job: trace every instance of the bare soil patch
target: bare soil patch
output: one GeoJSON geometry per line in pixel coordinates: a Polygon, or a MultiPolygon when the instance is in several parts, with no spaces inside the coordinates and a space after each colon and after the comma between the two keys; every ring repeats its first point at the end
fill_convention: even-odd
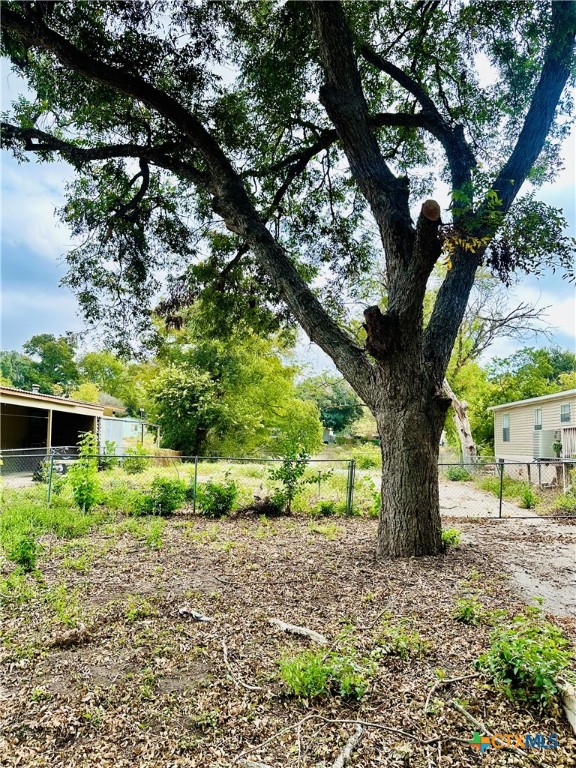
{"type": "MultiPolygon", "coordinates": [[[[330,768],[355,728],[351,721],[363,720],[383,727],[368,727],[349,764],[357,768],[396,767],[536,765],[573,766],[576,760],[576,742],[559,708],[540,713],[512,704],[475,673],[474,661],[486,647],[490,627],[459,624],[452,616],[456,598],[473,593],[488,608],[519,612],[524,607],[490,544],[490,529],[462,520],[467,541],[442,557],[375,563],[372,556],[377,523],[363,519],[333,519],[322,532],[313,532],[305,519],[207,521],[177,516],[168,521],[156,551],[127,533],[105,537],[95,533],[77,544],[76,556],[87,556],[85,570],[70,568],[58,543],[49,541],[41,567],[45,580],[34,597],[24,604],[9,600],[3,606],[0,669],[0,765],[51,768],[119,768],[228,767],[246,760],[272,767],[330,768]],[[427,645],[425,653],[381,657],[369,691],[359,703],[332,696],[308,702],[290,697],[278,674],[278,662],[284,655],[310,647],[310,640],[280,632],[267,622],[271,616],[324,633],[334,648],[344,631],[366,655],[377,646],[384,612],[420,635],[427,645]],[[558,733],[560,749],[522,755],[491,749],[481,759],[468,743],[475,728],[447,703],[455,698],[496,733],[558,733]],[[74,621],[87,626],[81,644],[62,649],[51,644],[56,633],[67,630],[43,595],[61,584],[82,609],[74,621]],[[435,689],[428,714],[423,707],[439,670],[448,678],[467,678],[435,689]],[[202,613],[212,621],[195,622],[187,609],[202,613]],[[228,665],[224,664],[223,640],[227,647],[228,665]]],[[[576,640],[576,624],[566,618],[562,626],[576,640]]]]}

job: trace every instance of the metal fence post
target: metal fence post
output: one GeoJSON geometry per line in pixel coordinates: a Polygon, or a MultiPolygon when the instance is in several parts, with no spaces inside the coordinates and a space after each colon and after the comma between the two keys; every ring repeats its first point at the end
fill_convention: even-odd
{"type": "Polygon", "coordinates": [[[197,485],[198,463],[198,456],[194,456],[194,470],[193,493],[193,513],[196,514],[196,507],[197,485]]]}
{"type": "Polygon", "coordinates": [[[351,483],[350,498],[350,514],[353,515],[354,490],[355,482],[355,474],[356,464],[355,459],[352,459],[352,473],[351,471],[352,477],[351,483]]]}
{"type": "Polygon", "coordinates": [[[54,454],[52,453],[50,454],[49,471],[48,483],[47,498],[47,503],[49,504],[51,503],[52,487],[53,472],[54,462],[54,454]]]}
{"type": "Polygon", "coordinates": [[[499,519],[503,518],[502,517],[502,511],[503,489],[504,465],[504,459],[498,459],[499,472],[500,476],[499,495],[499,519]]]}
{"type": "Polygon", "coordinates": [[[349,461],[348,472],[347,490],[346,499],[346,515],[351,517],[353,508],[353,492],[354,486],[355,464],[355,460],[353,459],[349,461]]]}

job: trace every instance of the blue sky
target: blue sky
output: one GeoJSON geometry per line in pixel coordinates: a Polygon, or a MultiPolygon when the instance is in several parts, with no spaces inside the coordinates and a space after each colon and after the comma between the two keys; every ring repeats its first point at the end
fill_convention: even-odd
{"type": "MultiPolygon", "coordinates": [[[[71,169],[64,163],[39,164],[34,161],[20,164],[6,152],[0,154],[2,226],[1,235],[1,277],[2,299],[0,334],[0,346],[5,349],[19,349],[33,334],[46,332],[60,334],[68,331],[79,332],[86,328],[77,311],[77,304],[72,293],[58,284],[66,270],[62,257],[74,244],[68,229],[58,222],[55,211],[62,203],[66,182],[72,178],[71,169]]],[[[552,343],[576,351],[576,325],[575,288],[558,274],[547,273],[541,280],[527,275],[510,291],[510,307],[526,300],[541,307],[548,307],[546,318],[554,337],[552,343]]],[[[576,235],[576,141],[573,134],[564,144],[565,167],[554,184],[546,184],[538,193],[538,197],[555,206],[563,208],[572,233],[576,235]]],[[[331,361],[316,347],[303,338],[299,346],[300,356],[314,369],[332,367],[331,361]]],[[[491,356],[506,356],[523,344],[505,340],[494,345],[490,352],[491,356]]],[[[4,79],[4,101],[14,97],[10,75],[4,79]]],[[[544,345],[547,341],[527,338],[525,344],[544,345]]]]}

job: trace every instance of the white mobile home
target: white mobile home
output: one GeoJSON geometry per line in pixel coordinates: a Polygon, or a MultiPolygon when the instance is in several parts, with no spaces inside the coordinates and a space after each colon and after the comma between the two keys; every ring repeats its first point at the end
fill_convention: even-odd
{"type": "Polygon", "coordinates": [[[490,407],[494,415],[495,456],[510,461],[526,462],[541,459],[553,460],[558,457],[570,458],[576,455],[576,389],[490,407]]]}

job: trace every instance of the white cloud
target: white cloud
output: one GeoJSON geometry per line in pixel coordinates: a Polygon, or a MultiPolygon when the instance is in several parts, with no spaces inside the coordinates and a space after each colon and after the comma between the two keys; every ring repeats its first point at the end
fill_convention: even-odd
{"type": "Polygon", "coordinates": [[[0,332],[0,347],[7,349],[17,349],[35,333],[52,333],[58,336],[68,330],[78,332],[84,330],[84,324],[78,316],[78,305],[73,295],[62,287],[52,292],[26,292],[14,290],[4,290],[2,298],[2,322],[0,332]]]}
{"type": "Polygon", "coordinates": [[[563,296],[560,292],[554,293],[545,290],[541,291],[531,285],[521,285],[513,292],[512,297],[518,300],[532,304],[538,307],[547,307],[546,311],[542,313],[543,320],[550,325],[550,331],[562,334],[576,342],[576,299],[575,290],[572,285],[568,285],[567,293],[563,296]]]}
{"type": "Polygon", "coordinates": [[[2,155],[2,227],[4,243],[16,246],[23,245],[47,259],[54,260],[73,244],[69,229],[57,220],[54,210],[64,202],[64,184],[72,177],[69,169],[64,164],[40,165],[35,163],[16,165],[14,161],[2,155]]]}

